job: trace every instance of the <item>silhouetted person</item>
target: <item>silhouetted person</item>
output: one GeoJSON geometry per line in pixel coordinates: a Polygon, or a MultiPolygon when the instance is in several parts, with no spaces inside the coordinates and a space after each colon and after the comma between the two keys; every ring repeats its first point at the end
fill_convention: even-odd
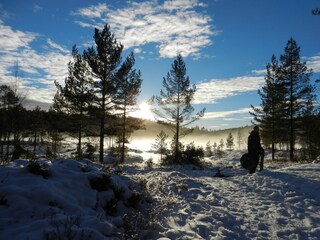
{"type": "Polygon", "coordinates": [[[263,169],[263,163],[264,151],[261,145],[259,131],[259,127],[257,126],[255,126],[253,130],[250,134],[248,138],[248,155],[250,163],[249,169],[249,173],[254,173],[259,163],[259,158],[261,155],[260,167],[260,171],[264,170],[263,169]]]}

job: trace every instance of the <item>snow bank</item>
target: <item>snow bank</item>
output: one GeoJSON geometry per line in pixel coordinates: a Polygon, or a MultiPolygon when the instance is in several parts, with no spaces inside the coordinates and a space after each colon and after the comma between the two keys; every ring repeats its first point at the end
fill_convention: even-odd
{"type": "Polygon", "coordinates": [[[19,160],[7,165],[0,167],[0,239],[99,239],[121,239],[124,233],[123,218],[125,213],[128,213],[142,204],[140,196],[135,192],[141,192],[140,185],[128,177],[115,175],[109,175],[99,171],[100,165],[95,165],[88,161],[77,161],[69,159],[61,159],[52,162],[44,160],[38,162],[35,166],[40,166],[43,171],[47,171],[49,175],[41,175],[40,169],[36,171],[28,168],[28,161],[19,160]]]}

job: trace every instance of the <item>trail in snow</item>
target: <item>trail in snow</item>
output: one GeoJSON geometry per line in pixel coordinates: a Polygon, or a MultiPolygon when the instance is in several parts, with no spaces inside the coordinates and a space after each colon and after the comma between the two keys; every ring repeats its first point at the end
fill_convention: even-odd
{"type": "Polygon", "coordinates": [[[163,209],[159,216],[162,232],[159,230],[159,236],[171,239],[320,239],[320,229],[319,180],[319,175],[316,174],[320,166],[311,164],[310,167],[305,166],[300,169],[294,168],[279,170],[268,170],[251,175],[245,173],[239,169],[230,169],[226,172],[237,176],[222,178],[213,178],[213,171],[206,170],[202,171],[184,170],[172,172],[153,172],[147,173],[147,179],[156,179],[163,184],[167,184],[163,188],[162,199],[167,198],[167,206],[163,209]]]}

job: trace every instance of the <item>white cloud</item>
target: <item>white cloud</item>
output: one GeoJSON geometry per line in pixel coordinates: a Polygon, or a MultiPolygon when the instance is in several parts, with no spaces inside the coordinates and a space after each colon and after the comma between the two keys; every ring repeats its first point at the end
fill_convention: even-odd
{"type": "Polygon", "coordinates": [[[197,90],[195,94],[195,99],[194,104],[201,104],[216,103],[218,100],[234,96],[243,93],[251,91],[257,91],[261,87],[264,82],[264,76],[244,76],[242,77],[237,77],[229,79],[223,80],[217,79],[213,79],[207,82],[204,82],[197,84],[197,90]]]}
{"type": "Polygon", "coordinates": [[[175,0],[171,1],[165,1],[163,5],[163,8],[170,11],[179,10],[183,10],[192,9],[193,7],[200,6],[206,6],[202,3],[200,3],[196,0],[175,0]]]}
{"type": "Polygon", "coordinates": [[[34,4],[33,7],[33,12],[37,13],[38,12],[42,10],[43,8],[40,6],[36,4],[34,4]]]}
{"type": "Polygon", "coordinates": [[[5,19],[9,18],[13,15],[11,14],[5,10],[3,8],[0,2],[0,18],[1,16],[0,23],[2,23],[2,20],[1,19],[5,19]]]}
{"type": "Polygon", "coordinates": [[[229,111],[213,112],[206,112],[203,118],[204,119],[217,119],[221,118],[226,119],[228,116],[230,119],[231,120],[235,120],[230,116],[238,116],[237,120],[238,118],[239,120],[239,115],[245,114],[249,114],[249,111],[252,109],[250,108],[243,108],[241,109],[229,111]]]}
{"type": "MultiPolygon", "coordinates": [[[[262,87],[265,81],[264,77],[266,74],[266,69],[260,70],[251,70],[252,75],[232,78],[228,79],[213,79],[206,82],[202,82],[197,85],[197,90],[195,94],[194,104],[209,104],[215,103],[219,100],[237,95],[243,93],[252,91],[256,91],[262,87]]],[[[315,73],[320,73],[320,56],[319,55],[311,57],[305,57],[308,68],[312,68],[315,73]]]]}
{"type": "Polygon", "coordinates": [[[107,12],[108,10],[108,9],[107,5],[103,3],[99,3],[99,4],[95,6],[95,5],[90,6],[86,8],[82,8],[77,11],[72,13],[74,15],[79,15],[84,16],[90,18],[101,18],[103,14],[107,12]]]}
{"type": "Polygon", "coordinates": [[[62,82],[67,74],[67,65],[70,59],[70,53],[61,46],[55,43],[50,39],[43,39],[39,34],[14,30],[0,22],[0,84],[17,85],[19,93],[26,98],[25,102],[32,103],[41,102],[50,105],[56,90],[54,84],[54,80],[62,82]],[[34,42],[37,46],[43,45],[46,47],[44,51],[40,53],[31,46],[34,42]],[[18,78],[13,77],[16,70],[17,72],[18,78]]]}
{"type": "Polygon", "coordinates": [[[267,70],[265,69],[261,69],[263,70],[252,70],[251,73],[255,75],[266,75],[267,74],[267,70]]]}
{"type": "Polygon", "coordinates": [[[64,48],[50,39],[47,39],[47,42],[50,47],[54,49],[56,49],[62,52],[63,53],[70,53],[70,50],[64,48]]]}
{"type": "Polygon", "coordinates": [[[28,32],[14,31],[9,26],[5,26],[1,20],[0,23],[0,53],[7,53],[11,51],[15,51],[21,48],[29,48],[29,44],[37,37],[37,34],[28,32]]]}
{"type": "Polygon", "coordinates": [[[85,27],[106,23],[110,24],[112,30],[115,34],[116,38],[123,44],[125,48],[135,47],[139,47],[149,43],[155,43],[158,49],[161,57],[174,57],[179,53],[185,56],[190,55],[197,58],[203,48],[212,44],[211,36],[218,34],[218,33],[211,24],[212,20],[210,16],[195,10],[195,7],[206,7],[206,5],[196,0],[168,0],[160,4],[155,0],[151,1],[139,2],[128,2],[128,7],[114,10],[108,8],[106,4],[100,4],[96,6],[91,6],[87,8],[82,8],[73,14],[87,18],[90,22],[78,21],[74,21],[79,25],[85,27]],[[100,9],[96,14],[92,13],[95,8],[100,9]]]}
{"type": "Polygon", "coordinates": [[[308,58],[307,57],[307,62],[306,62],[308,67],[312,69],[314,72],[319,73],[320,71],[320,56],[318,55],[319,56],[315,56],[308,58]]]}
{"type": "Polygon", "coordinates": [[[142,51],[142,49],[140,48],[134,48],[133,52],[136,53],[141,53],[142,51]]]}
{"type": "Polygon", "coordinates": [[[89,23],[88,23],[81,21],[75,21],[75,23],[76,23],[82,27],[87,28],[93,28],[98,27],[96,25],[89,23]]]}

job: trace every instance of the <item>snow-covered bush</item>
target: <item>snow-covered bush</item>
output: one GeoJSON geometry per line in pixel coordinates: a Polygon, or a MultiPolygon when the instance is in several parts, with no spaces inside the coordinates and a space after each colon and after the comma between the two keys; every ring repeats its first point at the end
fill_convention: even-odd
{"type": "Polygon", "coordinates": [[[198,166],[202,168],[204,164],[203,162],[204,156],[204,151],[202,147],[196,147],[194,143],[193,142],[189,144],[184,148],[184,147],[176,154],[178,154],[177,158],[174,154],[169,154],[164,157],[161,162],[162,165],[179,164],[183,165],[188,164],[198,166]]]}

